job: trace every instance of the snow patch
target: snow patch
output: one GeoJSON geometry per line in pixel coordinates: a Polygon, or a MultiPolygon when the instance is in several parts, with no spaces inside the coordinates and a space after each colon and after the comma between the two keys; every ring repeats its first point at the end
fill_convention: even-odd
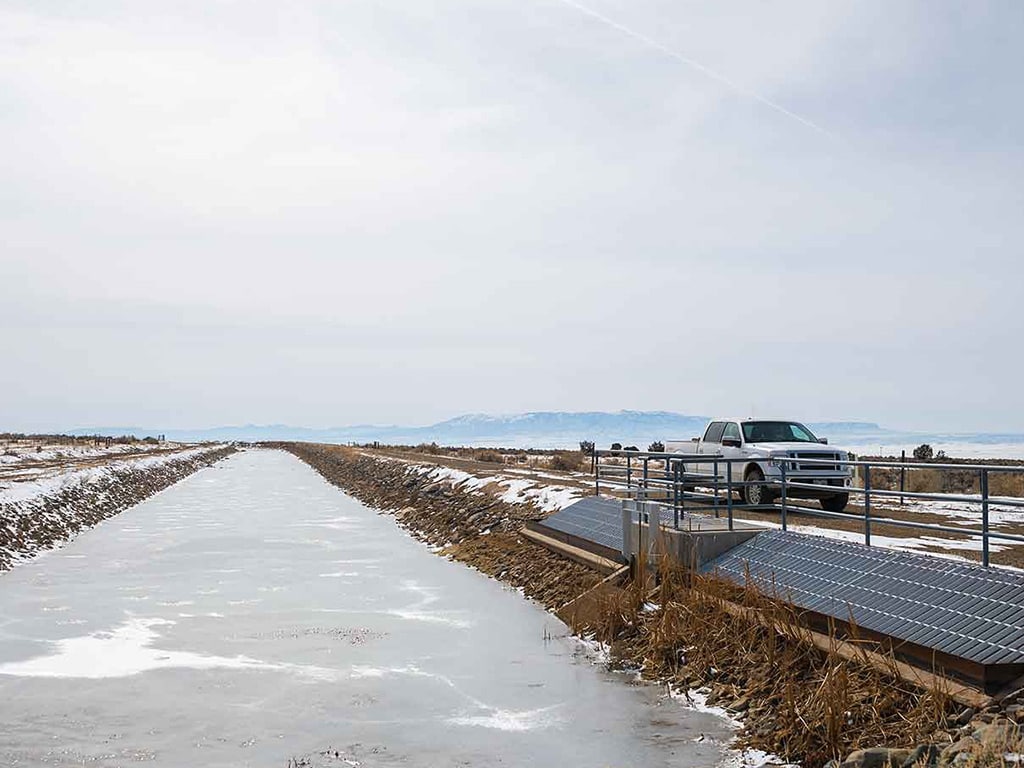
{"type": "Polygon", "coordinates": [[[504,731],[519,732],[541,729],[559,725],[563,722],[562,718],[554,713],[561,705],[556,705],[532,710],[516,711],[497,709],[492,709],[488,713],[474,716],[462,716],[449,718],[447,722],[456,725],[487,728],[504,731]]]}
{"type": "Polygon", "coordinates": [[[244,656],[226,657],[160,649],[153,647],[160,634],[153,628],[174,625],[173,621],[157,618],[139,618],[135,617],[111,630],[60,640],[54,643],[50,653],[25,660],[0,664],[0,675],[24,677],[71,678],[97,679],[125,677],[155,670],[172,668],[215,669],[294,670],[320,678],[332,671],[311,667],[270,663],[244,656]]]}

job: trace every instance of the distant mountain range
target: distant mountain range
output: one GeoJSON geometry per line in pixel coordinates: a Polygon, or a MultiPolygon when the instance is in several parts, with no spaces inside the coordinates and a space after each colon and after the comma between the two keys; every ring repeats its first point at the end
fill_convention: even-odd
{"type": "MultiPolygon", "coordinates": [[[[427,426],[399,426],[359,425],[319,429],[281,425],[250,425],[184,430],[129,427],[104,427],[72,430],[72,434],[133,434],[137,436],[164,434],[172,441],[264,441],[287,440],[336,443],[379,441],[383,443],[412,445],[433,442],[443,445],[458,445],[549,448],[576,448],[580,440],[592,440],[600,447],[616,442],[645,448],[655,440],[684,440],[700,434],[708,417],[663,411],[627,411],[613,412],[537,412],[500,416],[481,414],[468,414],[427,426]]],[[[908,449],[925,442],[938,446],[958,446],[946,452],[952,455],[1024,455],[1024,434],[948,433],[920,433],[888,429],[871,422],[832,421],[807,424],[813,431],[837,444],[856,449],[861,453],[882,451],[896,453],[902,447],[908,449]]]]}

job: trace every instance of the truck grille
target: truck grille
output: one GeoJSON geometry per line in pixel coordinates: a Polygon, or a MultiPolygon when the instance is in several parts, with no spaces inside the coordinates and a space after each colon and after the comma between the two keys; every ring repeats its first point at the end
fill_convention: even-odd
{"type": "MultiPolygon", "coordinates": [[[[834,464],[816,463],[808,463],[802,464],[797,462],[794,468],[798,471],[836,472],[840,470],[840,466],[838,463],[834,464]]],[[[831,460],[838,461],[838,455],[833,453],[795,453],[794,457],[798,459],[831,460]]]]}

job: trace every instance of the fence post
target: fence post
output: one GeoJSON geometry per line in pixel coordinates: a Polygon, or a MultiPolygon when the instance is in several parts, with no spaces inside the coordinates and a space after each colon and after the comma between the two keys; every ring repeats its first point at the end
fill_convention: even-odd
{"type": "Polygon", "coordinates": [[[982,519],[982,560],[983,566],[988,567],[990,563],[989,532],[989,478],[987,469],[981,469],[982,519]]]}
{"type": "Polygon", "coordinates": [[[680,486],[681,462],[676,462],[673,467],[672,493],[674,517],[674,528],[679,529],[680,505],[680,486]]]}
{"type": "Polygon", "coordinates": [[[623,535],[622,554],[627,561],[631,559],[633,552],[632,537],[633,539],[633,513],[628,499],[622,501],[622,523],[623,535]]]}
{"type": "Polygon", "coordinates": [[[781,524],[783,532],[787,530],[787,489],[786,468],[787,464],[784,460],[781,465],[781,483],[782,487],[781,496],[781,524]]]}
{"type": "Polygon", "coordinates": [[[631,457],[629,452],[627,452],[627,496],[629,491],[631,488],[631,480],[632,474],[631,461],[631,457]]]}
{"type": "Polygon", "coordinates": [[[649,497],[648,471],[649,465],[649,457],[645,456],[643,460],[643,496],[645,501],[648,501],[649,497]]]}
{"type": "Polygon", "coordinates": [[[595,482],[595,496],[600,496],[600,491],[599,481],[600,477],[599,470],[600,470],[599,459],[595,448],[593,455],[593,466],[595,482]]]}
{"type": "Polygon", "coordinates": [[[871,546],[870,537],[871,533],[870,528],[871,510],[870,501],[871,483],[870,464],[865,464],[865,477],[864,481],[865,499],[864,503],[865,517],[865,546],[871,546]]]}
{"type": "Polygon", "coordinates": [[[901,452],[900,483],[900,506],[904,506],[904,499],[903,494],[905,490],[905,478],[906,470],[905,466],[906,458],[906,451],[904,448],[901,452]]]}
{"type": "Polygon", "coordinates": [[[713,499],[712,503],[715,518],[719,518],[719,500],[718,496],[719,492],[719,481],[718,470],[719,466],[717,457],[713,462],[713,471],[714,475],[713,488],[713,499]]]}
{"type": "Polygon", "coordinates": [[[732,480],[732,462],[728,462],[727,465],[726,479],[727,501],[728,530],[733,531],[733,503],[732,480]]]}

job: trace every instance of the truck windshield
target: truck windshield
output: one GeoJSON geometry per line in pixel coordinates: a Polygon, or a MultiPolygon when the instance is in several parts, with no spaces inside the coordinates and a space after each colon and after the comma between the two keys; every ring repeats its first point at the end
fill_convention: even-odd
{"type": "Polygon", "coordinates": [[[745,442],[752,443],[781,442],[803,442],[814,443],[819,442],[811,431],[799,423],[776,421],[750,421],[741,423],[745,442]]]}

